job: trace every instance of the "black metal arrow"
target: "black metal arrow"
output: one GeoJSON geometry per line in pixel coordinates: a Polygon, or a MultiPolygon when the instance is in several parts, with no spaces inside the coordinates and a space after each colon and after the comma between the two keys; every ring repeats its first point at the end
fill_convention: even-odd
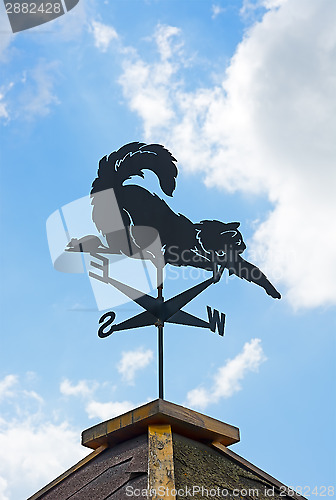
{"type": "MultiPolygon", "coordinates": [[[[146,326],[151,324],[155,324],[156,321],[169,322],[169,319],[177,313],[181,308],[187,304],[202,292],[209,286],[214,283],[213,277],[189,289],[170,299],[165,302],[144,293],[136,289],[111,278],[105,278],[89,272],[89,276],[105,283],[109,283],[125,295],[149,312],[154,319],[154,323],[142,324],[138,326],[146,326]]],[[[130,319],[141,318],[141,322],[145,317],[149,322],[150,316],[143,316],[143,314],[130,319]]],[[[125,329],[137,327],[135,326],[126,327],[125,329]]],[[[132,320],[128,320],[122,323],[127,325],[127,322],[132,320]]],[[[187,323],[179,323],[188,325],[190,317],[187,323]]],[[[113,329],[116,330],[116,324],[113,329]]],[[[181,320],[182,316],[178,319],[181,320]]]]}

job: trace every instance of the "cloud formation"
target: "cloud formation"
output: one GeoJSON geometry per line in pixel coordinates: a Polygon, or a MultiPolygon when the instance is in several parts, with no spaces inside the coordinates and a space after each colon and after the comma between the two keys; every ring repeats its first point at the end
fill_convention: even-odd
{"type": "Polygon", "coordinates": [[[245,2],[245,10],[257,5],[265,8],[264,15],[246,33],[230,62],[221,83],[208,88],[188,89],[183,80],[182,32],[170,26],[158,26],[155,37],[159,58],[155,61],[148,62],[139,55],[130,55],[124,62],[124,69],[120,81],[130,108],[141,117],[146,140],[164,143],[179,160],[180,166],[186,170],[203,174],[205,183],[231,192],[239,191],[268,197],[274,208],[257,228],[249,248],[256,261],[271,279],[281,282],[288,291],[286,296],[293,308],[308,308],[336,304],[336,234],[331,227],[331,222],[336,215],[336,173],[335,169],[336,149],[334,134],[336,127],[336,99],[334,89],[336,74],[336,33],[335,29],[336,15],[332,0],[308,1],[303,5],[301,0],[283,1],[268,0],[261,2],[245,2]],[[163,51],[161,39],[167,40],[163,51]]]}
{"type": "Polygon", "coordinates": [[[6,124],[10,118],[10,114],[8,109],[9,107],[9,102],[8,95],[10,91],[14,85],[14,82],[10,82],[8,85],[4,85],[0,87],[0,119],[3,119],[6,124]]]}
{"type": "Polygon", "coordinates": [[[5,376],[3,380],[0,380],[0,400],[7,397],[11,397],[14,393],[14,387],[17,383],[19,378],[15,375],[11,374],[6,376],[5,376]]]}
{"type": "Polygon", "coordinates": [[[225,8],[218,4],[213,4],[211,9],[212,11],[212,19],[214,19],[220,14],[225,12],[225,8]]]}
{"type": "Polygon", "coordinates": [[[4,94],[0,93],[0,118],[8,119],[9,115],[8,114],[6,103],[4,101],[4,94]]]}
{"type": "Polygon", "coordinates": [[[6,85],[2,85],[0,89],[0,117],[6,122],[13,119],[18,119],[30,121],[38,117],[42,117],[47,116],[55,105],[59,104],[59,100],[56,96],[55,89],[59,75],[59,64],[57,61],[47,62],[41,59],[32,69],[20,75],[17,75],[10,81],[6,85]]]}
{"type": "MultiPolygon", "coordinates": [[[[85,409],[89,419],[107,420],[124,413],[135,407],[139,406],[144,403],[135,404],[134,402],[126,400],[122,401],[116,401],[111,398],[107,401],[103,402],[98,400],[97,393],[107,384],[102,384],[95,381],[81,380],[76,383],[64,378],[60,385],[60,393],[66,396],[72,397],[82,397],[85,409]]],[[[139,350],[124,352],[118,366],[118,370],[128,383],[134,384],[134,376],[137,371],[147,366],[153,357],[153,352],[149,350],[137,349],[139,350]]]]}
{"type": "MultiPolygon", "coordinates": [[[[83,429],[78,428],[71,424],[69,418],[62,417],[64,398],[53,399],[51,410],[48,406],[48,401],[32,388],[38,381],[36,374],[28,373],[24,376],[9,374],[0,380],[0,500],[10,500],[29,497],[90,452],[86,449],[80,446],[80,433],[83,429]],[[19,473],[20,481],[17,480],[19,473]]],[[[110,419],[144,403],[136,404],[129,400],[101,402],[97,400],[97,392],[108,385],[94,381],[82,380],[75,382],[65,378],[60,384],[60,394],[73,398],[81,397],[81,403],[89,419],[104,420],[110,419]]],[[[74,400],[78,411],[78,400],[68,399],[66,408],[67,414],[71,414],[70,403],[74,400]]]]}
{"type": "Polygon", "coordinates": [[[60,385],[60,392],[65,395],[70,396],[76,396],[89,397],[94,391],[97,387],[97,382],[89,382],[85,380],[81,380],[76,384],[72,384],[69,379],[64,379],[60,385]]]}
{"type": "Polygon", "coordinates": [[[201,387],[189,391],[187,395],[187,401],[189,405],[203,409],[210,404],[218,403],[223,398],[228,398],[241,389],[241,382],[250,371],[256,372],[261,364],[266,360],[266,358],[262,349],[260,339],[253,339],[245,344],[242,351],[235,358],[227,360],[226,364],[218,369],[213,378],[213,383],[211,387],[206,389],[201,387]]]}
{"type": "Polygon", "coordinates": [[[66,422],[59,424],[49,422],[13,420],[7,423],[0,421],[0,462],[1,466],[0,485],[0,493],[2,487],[2,499],[26,498],[23,493],[28,491],[32,494],[63,472],[72,465],[89,453],[85,450],[80,448],[79,442],[79,432],[70,427],[66,422]],[[20,481],[18,481],[18,472],[20,476],[20,481]]]}
{"type": "Polygon", "coordinates": [[[123,66],[123,72],[119,80],[130,109],[135,112],[142,118],[145,136],[149,138],[156,135],[162,138],[168,125],[172,125],[175,118],[175,112],[173,104],[173,93],[178,90],[178,84],[175,79],[175,73],[181,64],[180,60],[175,62],[175,57],[182,58],[182,43],[179,29],[170,26],[158,25],[155,31],[153,38],[158,50],[159,58],[157,62],[150,64],[137,56],[135,51],[128,51],[123,66]]]}
{"type": "Polygon", "coordinates": [[[122,376],[123,380],[132,385],[134,385],[135,381],[135,377],[138,371],[143,369],[148,366],[153,359],[153,351],[149,349],[145,351],[142,347],[134,350],[123,352],[121,359],[117,366],[118,371],[122,376]]]}
{"type": "Polygon", "coordinates": [[[113,27],[106,25],[97,21],[93,21],[91,27],[91,31],[93,35],[94,39],[94,44],[100,51],[105,52],[107,51],[112,41],[118,39],[118,35],[116,31],[113,27]]]}
{"type": "Polygon", "coordinates": [[[113,401],[103,403],[98,401],[92,400],[87,404],[86,409],[87,414],[90,419],[97,418],[101,420],[107,420],[113,418],[126,412],[134,408],[135,406],[133,402],[127,401],[113,401]]]}
{"type": "Polygon", "coordinates": [[[26,498],[42,487],[80,459],[87,455],[88,451],[81,448],[79,441],[80,429],[74,429],[67,421],[58,421],[51,416],[43,413],[42,408],[45,403],[43,398],[33,390],[25,387],[30,385],[29,376],[22,380],[16,375],[11,374],[0,380],[1,411],[0,424],[0,500],[9,500],[19,498],[26,498]]]}
{"type": "Polygon", "coordinates": [[[59,69],[59,65],[57,61],[48,62],[41,60],[29,74],[27,80],[23,80],[25,85],[22,93],[20,97],[21,103],[21,107],[20,112],[28,119],[34,118],[38,116],[45,116],[49,113],[52,106],[58,104],[59,101],[54,92],[54,87],[56,83],[59,69]]]}

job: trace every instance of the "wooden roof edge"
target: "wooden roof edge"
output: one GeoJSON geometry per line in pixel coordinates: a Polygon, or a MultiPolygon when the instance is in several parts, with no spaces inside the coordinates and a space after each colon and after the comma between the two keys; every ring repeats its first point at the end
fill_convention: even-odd
{"type": "Polygon", "coordinates": [[[158,399],[127,412],[119,416],[96,425],[82,432],[82,445],[94,449],[103,444],[113,445],[126,439],[126,435],[133,437],[147,431],[148,424],[171,424],[173,432],[192,437],[197,440],[204,440],[211,441],[216,440],[227,446],[236,443],[240,440],[240,436],[238,428],[197,412],[171,402],[162,399],[158,399]]]}
{"type": "Polygon", "coordinates": [[[298,500],[308,500],[301,495],[292,490],[288,487],[270,475],[247,460],[236,453],[229,449],[221,443],[217,441],[212,441],[211,446],[218,450],[237,463],[243,466],[255,474],[262,479],[266,480],[281,491],[285,492],[288,497],[298,500]],[[293,493],[289,494],[290,490],[295,492],[293,493]]]}
{"type": "Polygon", "coordinates": [[[34,500],[43,499],[42,495],[46,494],[48,492],[53,488],[59,484],[64,480],[84,466],[101,453],[107,449],[108,445],[102,445],[91,453],[85,457],[76,464],[67,470],[59,476],[26,500],[34,500]]]}
{"type": "Polygon", "coordinates": [[[185,418],[183,418],[186,414],[190,419],[189,424],[194,425],[202,425],[204,429],[208,426],[218,426],[224,430],[225,429],[230,432],[231,435],[235,435],[239,440],[239,428],[237,427],[201,413],[176,404],[165,400],[159,400],[159,408],[163,410],[166,414],[174,418],[176,415],[174,414],[176,410],[182,412],[178,417],[182,420],[185,418]]]}

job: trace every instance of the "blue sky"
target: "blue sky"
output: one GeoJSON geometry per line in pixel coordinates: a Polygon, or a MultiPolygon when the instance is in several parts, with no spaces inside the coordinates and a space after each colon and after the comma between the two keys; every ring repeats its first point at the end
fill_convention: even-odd
{"type": "MultiPolygon", "coordinates": [[[[52,265],[46,232],[47,217],[65,205],[88,195],[100,157],[133,140],[163,143],[178,160],[179,173],[176,191],[169,205],[195,222],[203,219],[238,220],[247,246],[246,257],[261,267],[283,293],[282,301],[273,300],[260,288],[234,277],[211,287],[185,309],[206,320],[206,304],[227,314],[225,338],[207,331],[168,325],[165,329],[165,397],[241,428],[241,442],[232,449],[289,486],[315,488],[335,484],[335,306],[336,302],[335,167],[335,82],[336,10],[333,0],[247,0],[241,1],[175,0],[82,0],[71,12],[48,24],[13,35],[2,4],[0,9],[1,247],[0,454],[0,499],[26,498],[87,453],[80,445],[81,430],[157,397],[156,331],[153,327],[117,333],[106,339],[96,337],[100,314],[87,275],[57,272],[52,265]]],[[[168,270],[164,288],[167,298],[198,282],[188,268],[179,270],[179,281],[168,270]]],[[[137,305],[126,304],[116,309],[118,322],[138,312],[137,305]]]]}

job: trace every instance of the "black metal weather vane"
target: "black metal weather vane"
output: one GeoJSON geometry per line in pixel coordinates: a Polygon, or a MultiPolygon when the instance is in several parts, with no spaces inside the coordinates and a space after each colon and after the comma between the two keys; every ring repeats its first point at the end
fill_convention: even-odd
{"type": "Polygon", "coordinates": [[[204,220],[198,223],[194,223],[182,214],[175,213],[163,199],[144,188],[136,184],[135,176],[144,177],[144,170],[149,170],[156,174],[163,193],[172,197],[176,184],[177,171],[176,160],[169,151],[160,145],[132,142],[100,160],[97,176],[92,185],[91,195],[92,203],[92,218],[98,230],[106,240],[106,245],[96,236],[91,235],[78,239],[72,239],[67,246],[66,251],[87,253],[98,260],[90,263],[98,272],[90,271],[89,276],[112,286],[142,307],[145,311],[119,324],[114,324],[115,312],[105,313],[100,319],[99,337],[104,338],[117,331],[152,325],[158,326],[159,364],[159,397],[163,399],[163,332],[164,322],[206,328],[214,332],[217,328],[220,335],[224,335],[225,316],[207,306],[208,322],[187,313],[181,309],[212,284],[219,282],[225,269],[239,277],[262,287],[268,295],[274,298],[281,298],[280,294],[259,268],[243,259],[241,255],[246,247],[237,222],[226,223],[214,220],[204,220]],[[143,260],[150,260],[157,269],[157,286],[158,294],[155,298],[110,277],[107,254],[122,255],[143,260]],[[191,266],[212,272],[212,277],[166,301],[163,297],[163,269],[166,264],[177,266],[191,266]]]}

